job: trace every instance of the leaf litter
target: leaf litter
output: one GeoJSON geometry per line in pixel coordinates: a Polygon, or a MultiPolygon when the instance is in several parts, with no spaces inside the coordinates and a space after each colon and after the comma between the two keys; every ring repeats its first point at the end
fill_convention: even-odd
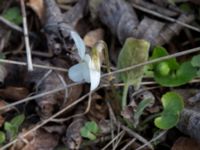
{"type": "Polygon", "coordinates": [[[162,61],[163,56],[172,56],[177,53],[189,49],[196,48],[199,44],[198,36],[199,28],[199,13],[198,3],[194,1],[187,2],[183,1],[168,1],[152,0],[151,2],[143,0],[139,1],[133,0],[126,1],[120,0],[77,0],[73,1],[45,0],[29,0],[25,3],[27,26],[23,24],[22,20],[24,16],[21,12],[23,6],[19,4],[24,0],[14,2],[10,0],[1,2],[0,11],[1,15],[0,22],[0,53],[1,57],[0,70],[0,145],[2,149],[23,150],[29,149],[33,150],[74,149],[105,149],[109,148],[118,149],[176,149],[185,148],[192,143],[198,146],[200,126],[198,122],[199,114],[199,61],[198,48],[195,54],[188,54],[177,59],[173,58],[162,61]],[[28,71],[26,67],[26,49],[23,34],[25,30],[29,32],[30,48],[34,66],[33,71],[28,71]],[[115,75],[115,72],[156,59],[161,61],[145,66],[141,66],[127,71],[123,71],[115,75]],[[59,91],[48,94],[48,91],[58,90],[59,91]],[[153,52],[156,45],[158,52],[153,52]],[[157,46],[164,46],[164,53],[162,48],[157,46]],[[186,139],[185,134],[191,137],[186,139]],[[186,105],[182,108],[183,101],[186,105]],[[176,133],[176,137],[171,136],[176,133]]]}

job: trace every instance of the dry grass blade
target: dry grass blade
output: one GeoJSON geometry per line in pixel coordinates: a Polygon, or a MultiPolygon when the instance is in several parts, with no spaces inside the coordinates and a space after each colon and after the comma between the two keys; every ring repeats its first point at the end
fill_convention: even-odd
{"type": "Polygon", "coordinates": [[[31,53],[29,38],[28,31],[27,23],[26,14],[25,5],[24,0],[20,0],[21,7],[23,20],[24,37],[25,41],[26,53],[27,57],[28,71],[33,71],[33,67],[31,53]]]}
{"type": "MultiPolygon", "coordinates": [[[[52,70],[58,71],[67,72],[67,69],[59,67],[50,66],[35,64],[33,64],[34,67],[43,69],[52,70]]],[[[24,66],[27,66],[27,63],[18,61],[11,60],[5,59],[0,59],[0,62],[3,63],[12,64],[24,66]]]]}

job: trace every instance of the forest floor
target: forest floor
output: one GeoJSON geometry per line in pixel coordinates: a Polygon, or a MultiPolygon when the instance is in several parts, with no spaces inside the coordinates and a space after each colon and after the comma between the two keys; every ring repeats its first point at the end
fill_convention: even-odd
{"type": "Polygon", "coordinates": [[[200,1],[196,0],[98,0],[4,0],[0,0],[0,113],[0,150],[67,150],[72,149],[105,150],[109,149],[132,150],[200,150],[200,108],[200,53],[200,1]]]}

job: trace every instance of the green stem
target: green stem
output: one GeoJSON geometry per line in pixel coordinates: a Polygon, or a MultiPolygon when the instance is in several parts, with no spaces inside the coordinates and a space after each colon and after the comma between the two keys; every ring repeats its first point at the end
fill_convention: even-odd
{"type": "Polygon", "coordinates": [[[127,104],[127,96],[129,85],[130,84],[126,83],[125,84],[123,91],[122,104],[122,109],[124,109],[124,108],[127,104]]]}

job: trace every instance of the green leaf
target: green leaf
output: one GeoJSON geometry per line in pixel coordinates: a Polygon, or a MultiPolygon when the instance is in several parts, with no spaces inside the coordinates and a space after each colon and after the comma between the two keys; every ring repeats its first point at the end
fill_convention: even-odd
{"type": "Polygon", "coordinates": [[[154,99],[148,98],[144,99],[143,99],[139,104],[136,109],[135,113],[134,114],[134,118],[133,116],[134,120],[134,127],[136,127],[138,125],[140,117],[143,113],[144,109],[150,106],[154,103],[154,99]]]}
{"type": "Polygon", "coordinates": [[[18,115],[13,118],[12,119],[10,122],[12,125],[18,128],[24,121],[25,119],[25,115],[23,114],[19,115],[18,115]]]}
{"type": "Polygon", "coordinates": [[[6,139],[5,133],[1,131],[0,132],[0,144],[4,143],[6,139]]]}
{"type": "Polygon", "coordinates": [[[99,131],[98,124],[97,126],[96,122],[92,121],[88,122],[86,122],[85,127],[86,128],[91,132],[95,134],[99,131]]]}
{"type": "Polygon", "coordinates": [[[195,57],[194,55],[191,61],[192,66],[196,68],[197,70],[197,76],[200,77],[200,55],[196,55],[195,57]]]}
{"type": "Polygon", "coordinates": [[[87,138],[91,140],[96,140],[96,134],[98,133],[99,129],[98,124],[97,126],[96,122],[92,121],[89,121],[85,123],[84,127],[81,128],[80,132],[81,136],[87,138]]]}
{"type": "Polygon", "coordinates": [[[162,96],[161,100],[163,107],[163,112],[162,112],[160,117],[157,117],[154,121],[155,124],[158,128],[163,129],[169,129],[173,127],[177,124],[179,117],[180,113],[183,109],[184,107],[184,103],[182,97],[178,94],[174,92],[168,92],[162,96]]]}
{"type": "Polygon", "coordinates": [[[18,25],[22,23],[22,17],[20,13],[20,9],[17,7],[11,7],[13,8],[9,8],[3,15],[3,17],[13,23],[18,25]]]}
{"type": "Polygon", "coordinates": [[[190,61],[189,61],[182,63],[179,69],[176,70],[178,71],[170,72],[172,73],[166,76],[162,76],[162,75],[155,72],[154,74],[154,78],[156,82],[163,86],[170,87],[174,87],[182,85],[187,83],[195,77],[196,75],[197,69],[192,66],[190,61]]]}
{"type": "MultiPolygon", "coordinates": [[[[119,54],[117,68],[120,69],[121,69],[135,65],[146,62],[148,59],[148,55],[150,44],[150,43],[144,40],[136,39],[132,38],[128,38],[125,42],[122,49],[119,54]]],[[[144,73],[144,66],[142,66],[125,72],[119,73],[119,79],[123,81],[125,83],[129,83],[129,85],[134,85],[135,89],[138,89],[140,85],[140,83],[144,73]]]]}
{"type": "Polygon", "coordinates": [[[90,132],[87,128],[81,128],[80,133],[82,137],[87,138],[91,140],[96,140],[96,136],[90,132]]]}
{"type": "MultiPolygon", "coordinates": [[[[148,59],[148,53],[150,45],[150,43],[144,40],[131,38],[127,38],[124,45],[123,46],[122,50],[120,52],[118,59],[117,68],[120,69],[121,69],[135,65],[146,62],[148,59]]],[[[122,101],[122,110],[126,105],[126,98],[128,90],[129,85],[133,85],[135,89],[135,90],[139,89],[143,75],[145,70],[144,66],[143,66],[124,72],[122,72],[118,74],[118,78],[124,82],[125,84],[122,101]]]]}
{"type": "Polygon", "coordinates": [[[10,139],[14,139],[17,135],[18,131],[18,128],[17,127],[12,125],[11,123],[7,122],[5,122],[4,125],[4,130],[5,130],[7,134],[10,139]]]}
{"type": "MultiPolygon", "coordinates": [[[[169,55],[168,54],[167,50],[163,47],[157,46],[153,49],[153,53],[150,59],[150,60],[158,58],[165,56],[169,55]]],[[[169,67],[171,71],[175,70],[179,68],[179,64],[177,62],[175,58],[173,58],[163,61],[161,61],[167,63],[167,64],[169,67]]],[[[155,63],[154,66],[155,68],[155,66],[160,64],[161,62],[157,63],[155,63]]]]}
{"type": "MultiPolygon", "coordinates": [[[[154,76],[155,81],[161,85],[164,86],[169,87],[173,87],[182,85],[187,83],[196,76],[196,74],[197,70],[193,67],[189,61],[184,63],[180,65],[177,62],[175,58],[171,58],[171,59],[163,61],[153,64],[154,76]]],[[[151,59],[155,59],[161,57],[166,56],[168,55],[167,50],[162,47],[155,47],[153,51],[153,53],[151,59]]]]}
{"type": "Polygon", "coordinates": [[[195,67],[200,67],[200,55],[196,55],[195,57],[194,55],[191,61],[192,66],[195,67]]]}

